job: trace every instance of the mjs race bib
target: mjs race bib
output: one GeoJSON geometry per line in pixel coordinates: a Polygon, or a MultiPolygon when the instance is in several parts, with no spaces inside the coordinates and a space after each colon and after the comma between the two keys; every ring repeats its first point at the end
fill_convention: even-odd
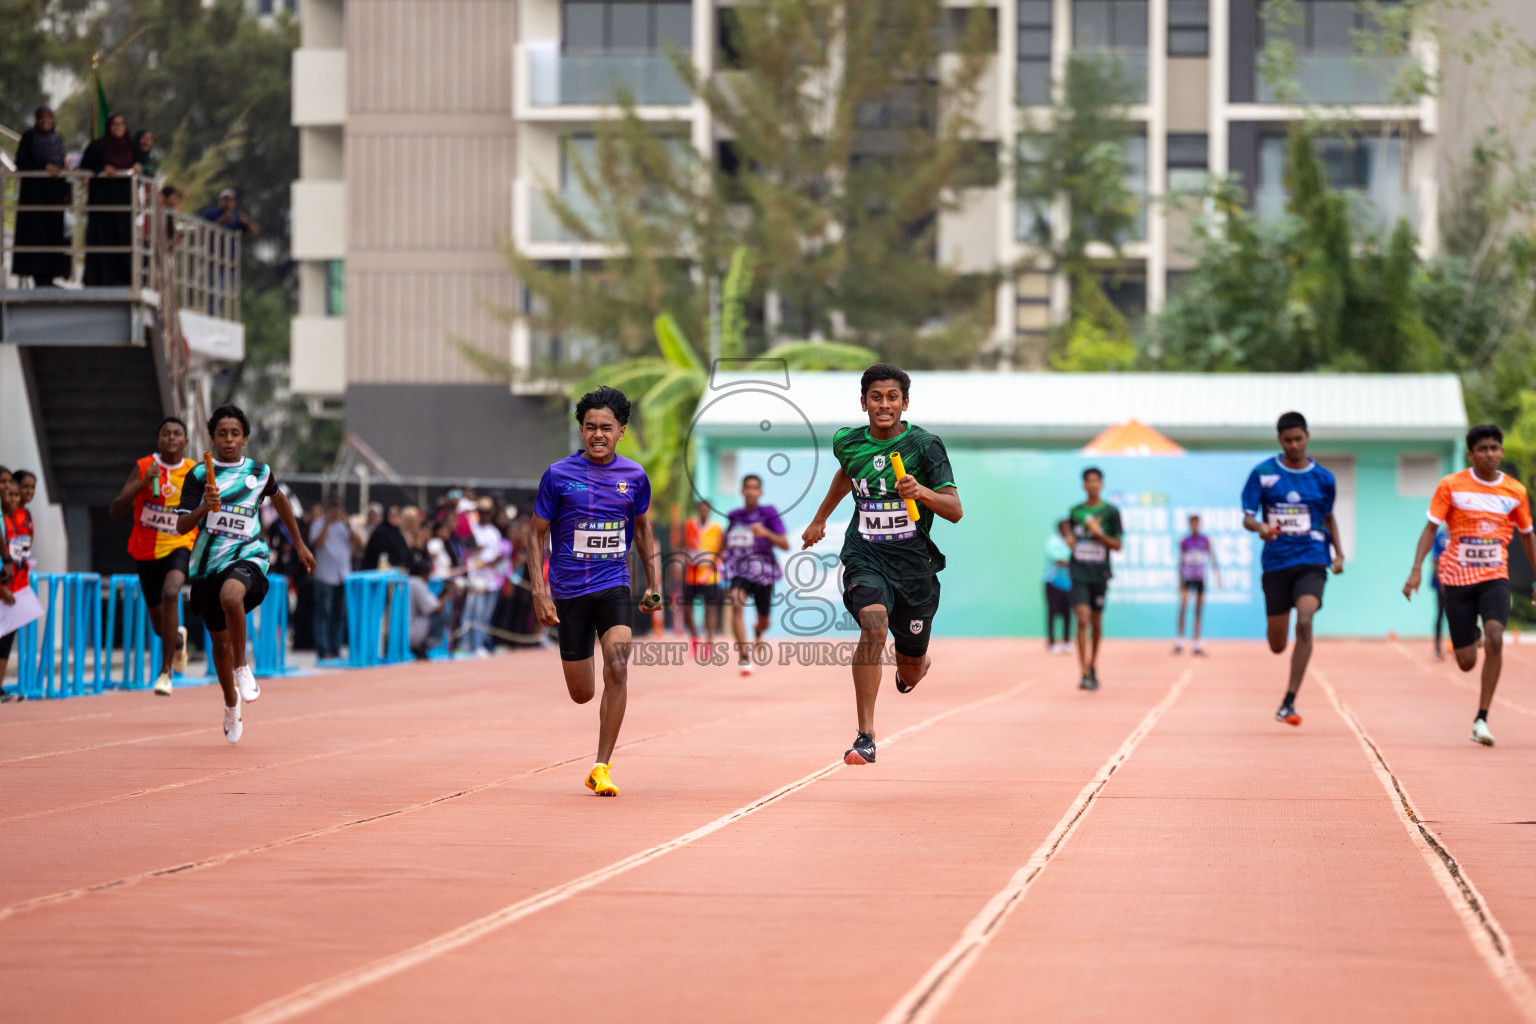
{"type": "Polygon", "coordinates": [[[1087,563],[1100,564],[1106,562],[1108,555],[1107,547],[1101,542],[1091,539],[1081,539],[1074,542],[1073,553],[1073,558],[1080,563],[1087,563]]]}
{"type": "Polygon", "coordinates": [[[1460,566],[1468,568],[1498,568],[1503,565],[1504,551],[1504,544],[1496,538],[1488,537],[1464,537],[1457,540],[1457,561],[1460,566]]]}
{"type": "Polygon", "coordinates": [[[916,535],[916,527],[908,517],[904,500],[891,501],[869,500],[858,500],[856,512],[859,533],[865,540],[875,543],[887,542],[909,538],[916,535]]]}
{"type": "Polygon", "coordinates": [[[208,532],[215,535],[247,539],[255,538],[259,532],[259,521],[254,507],[247,507],[224,505],[217,511],[209,513],[205,520],[204,527],[208,532]]]}
{"type": "Polygon", "coordinates": [[[179,512],[161,505],[146,503],[143,507],[139,517],[139,525],[162,534],[179,535],[178,524],[179,512]]]}
{"type": "Polygon", "coordinates": [[[573,529],[572,546],[574,556],[579,559],[619,559],[625,557],[627,550],[624,533],[625,521],[580,520],[576,522],[573,529]]]}
{"type": "Polygon", "coordinates": [[[1305,535],[1313,530],[1309,506],[1298,504],[1276,504],[1269,509],[1269,525],[1286,535],[1305,535]]]}

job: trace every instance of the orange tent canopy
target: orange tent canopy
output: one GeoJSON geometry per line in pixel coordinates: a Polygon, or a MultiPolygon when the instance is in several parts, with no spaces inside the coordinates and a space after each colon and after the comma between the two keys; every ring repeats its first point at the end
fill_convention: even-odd
{"type": "Polygon", "coordinates": [[[1125,423],[1108,427],[1083,449],[1083,454],[1098,455],[1181,455],[1186,451],[1153,428],[1136,420],[1132,419],[1125,423]]]}

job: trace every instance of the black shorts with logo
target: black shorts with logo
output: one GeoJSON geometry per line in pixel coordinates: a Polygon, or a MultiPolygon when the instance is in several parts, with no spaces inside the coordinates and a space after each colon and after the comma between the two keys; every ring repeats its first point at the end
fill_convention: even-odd
{"type": "Polygon", "coordinates": [[[1262,573],[1261,583],[1266,605],[1266,615],[1270,617],[1288,615],[1301,596],[1313,596],[1318,599],[1320,609],[1327,579],[1327,565],[1308,564],[1262,573]]]}
{"type": "Polygon", "coordinates": [[[159,559],[149,560],[136,560],[136,569],[147,608],[157,608],[162,602],[164,584],[167,576],[173,571],[180,572],[184,579],[189,574],[190,548],[180,548],[159,559]]]}
{"type": "Polygon", "coordinates": [[[585,661],[593,657],[595,642],[610,629],[617,626],[632,627],[634,602],[628,586],[621,585],[570,598],[553,598],[559,621],[557,629],[562,661],[585,661]]]}
{"type": "Polygon", "coordinates": [[[1495,621],[1507,625],[1510,612],[1510,588],[1508,579],[1495,579],[1462,586],[1447,586],[1442,584],[1441,593],[1453,650],[1475,645],[1481,637],[1479,618],[1484,623],[1495,621]]]}
{"type": "Polygon", "coordinates": [[[889,630],[893,637],[896,652],[909,657],[921,657],[926,653],[931,635],[931,625],[940,603],[940,585],[937,576],[892,581],[868,569],[856,568],[845,571],[843,599],[846,608],[856,619],[861,610],[872,605],[880,605],[887,609],[889,630]]]}
{"type": "Polygon", "coordinates": [[[211,633],[227,630],[227,620],[220,596],[224,583],[231,579],[237,579],[245,585],[244,610],[247,614],[261,605],[269,588],[266,574],[254,562],[240,561],[213,575],[195,578],[192,582],[190,599],[192,608],[196,610],[211,633]]]}
{"type": "Polygon", "coordinates": [[[1089,581],[1073,579],[1070,594],[1070,601],[1073,607],[1087,605],[1096,611],[1102,611],[1106,605],[1108,581],[1089,581]]]}

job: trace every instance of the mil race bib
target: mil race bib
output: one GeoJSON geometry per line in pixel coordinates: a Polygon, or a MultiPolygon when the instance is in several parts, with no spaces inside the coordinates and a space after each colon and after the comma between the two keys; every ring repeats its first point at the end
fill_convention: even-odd
{"type": "Polygon", "coordinates": [[[869,500],[858,500],[856,514],[859,533],[864,539],[873,543],[881,543],[911,538],[916,535],[916,527],[908,517],[904,500],[891,501],[869,500]]]}
{"type": "Polygon", "coordinates": [[[1285,535],[1305,535],[1311,532],[1312,526],[1309,506],[1299,504],[1277,504],[1270,507],[1268,519],[1269,524],[1285,535]]]}
{"type": "Polygon", "coordinates": [[[1501,568],[1504,563],[1504,545],[1499,539],[1488,537],[1462,537],[1457,540],[1457,560],[1459,565],[1466,568],[1501,568]]]}
{"type": "Polygon", "coordinates": [[[728,549],[737,550],[749,549],[754,547],[756,539],[749,526],[737,526],[730,529],[727,534],[726,541],[728,549]]]}
{"type": "Polygon", "coordinates": [[[179,512],[161,505],[146,503],[143,507],[139,519],[139,525],[161,534],[179,535],[178,525],[179,512]]]}
{"type": "Polygon", "coordinates": [[[259,534],[259,523],[255,508],[229,505],[223,505],[218,511],[209,513],[205,520],[204,527],[212,535],[248,539],[254,539],[259,534]]]}
{"type": "Polygon", "coordinates": [[[1080,563],[1091,564],[1101,564],[1107,561],[1108,551],[1103,543],[1093,539],[1079,539],[1074,543],[1073,558],[1080,563]]]}
{"type": "Polygon", "coordinates": [[[624,535],[625,521],[580,520],[573,525],[572,549],[574,557],[585,560],[598,559],[622,559],[628,554],[624,535]]]}

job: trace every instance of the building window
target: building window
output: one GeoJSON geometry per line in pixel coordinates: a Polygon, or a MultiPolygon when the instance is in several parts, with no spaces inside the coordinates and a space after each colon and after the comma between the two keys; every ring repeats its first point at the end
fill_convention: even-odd
{"type": "Polygon", "coordinates": [[[346,288],[345,263],[341,260],[331,260],[326,262],[326,315],[332,317],[345,317],[346,288]]]}
{"type": "Polygon", "coordinates": [[[1425,498],[1433,495],[1443,474],[1443,461],[1441,456],[1435,454],[1401,453],[1398,457],[1396,480],[1397,496],[1407,498],[1425,498]]]}
{"type": "Polygon", "coordinates": [[[562,4],[562,51],[568,53],[639,52],[660,52],[672,49],[689,51],[692,43],[692,4],[676,2],[639,2],[578,0],[562,4]]]}
{"type": "Polygon", "coordinates": [[[1209,0],[1170,0],[1168,12],[1168,55],[1179,57],[1206,57],[1209,53],[1209,0]]]}
{"type": "Polygon", "coordinates": [[[1294,14],[1289,20],[1295,24],[1275,25],[1266,17],[1260,18],[1261,36],[1275,30],[1284,33],[1298,52],[1348,54],[1356,51],[1356,32],[1380,33],[1383,29],[1374,14],[1353,0],[1294,0],[1294,14]]]}
{"type": "MultiPolygon", "coordinates": [[[[970,25],[970,20],[974,8],[968,7],[947,8],[942,22],[940,47],[943,53],[960,53],[970,25]]],[[[982,48],[984,52],[995,54],[997,50],[998,30],[998,17],[996,8],[981,8],[981,16],[985,19],[986,35],[982,48]]]]}
{"type": "Polygon", "coordinates": [[[1052,0],[1018,0],[1018,103],[1027,106],[1048,106],[1052,100],[1052,0]]]}
{"type": "Polygon", "coordinates": [[[1146,0],[1075,0],[1073,7],[1073,50],[1078,53],[1108,57],[1119,64],[1132,103],[1146,103],[1147,97],[1148,58],[1148,5],[1146,0]]]}
{"type": "Polygon", "coordinates": [[[1202,191],[1204,187],[1209,167],[1208,144],[1208,134],[1168,134],[1167,139],[1167,189],[1169,193],[1202,191]]]}

